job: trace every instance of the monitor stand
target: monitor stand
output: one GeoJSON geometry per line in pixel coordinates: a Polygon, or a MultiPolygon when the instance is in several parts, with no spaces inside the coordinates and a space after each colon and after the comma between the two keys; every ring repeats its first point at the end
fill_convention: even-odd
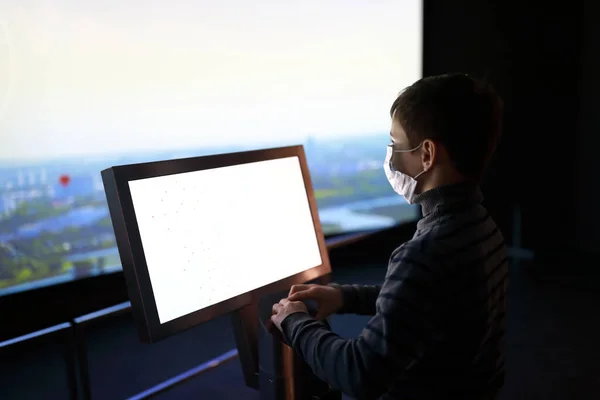
{"type": "MultiPolygon", "coordinates": [[[[287,295],[287,291],[262,297],[259,301],[240,310],[233,314],[234,331],[239,355],[247,386],[260,390],[260,400],[342,400],[341,392],[331,389],[329,385],[316,377],[306,362],[288,345],[280,332],[271,324],[272,306],[287,295]]],[[[310,303],[306,303],[312,315],[316,315],[316,307],[310,303]]]]}

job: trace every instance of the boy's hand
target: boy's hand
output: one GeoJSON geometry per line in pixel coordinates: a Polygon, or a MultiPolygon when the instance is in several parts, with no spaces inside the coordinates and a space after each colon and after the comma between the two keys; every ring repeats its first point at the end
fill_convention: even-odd
{"type": "Polygon", "coordinates": [[[322,320],[339,311],[343,305],[343,298],[341,290],[335,287],[313,284],[301,284],[297,285],[293,285],[291,288],[287,299],[292,302],[306,300],[312,300],[316,302],[318,307],[316,318],[318,320],[322,320]]]}
{"type": "Polygon", "coordinates": [[[272,308],[273,315],[271,316],[271,320],[276,327],[282,332],[282,329],[281,325],[284,319],[291,314],[299,312],[308,313],[307,308],[305,304],[299,301],[291,301],[287,299],[283,299],[278,303],[274,304],[272,308]]]}

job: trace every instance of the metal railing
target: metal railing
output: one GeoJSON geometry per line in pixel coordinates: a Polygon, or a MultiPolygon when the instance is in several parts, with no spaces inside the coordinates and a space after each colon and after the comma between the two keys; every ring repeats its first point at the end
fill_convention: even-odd
{"type": "MultiPolygon", "coordinates": [[[[15,338],[0,343],[0,349],[21,345],[28,345],[35,341],[54,336],[62,336],[64,340],[64,354],[66,365],[70,398],[74,400],[81,399],[92,400],[92,389],[89,368],[87,335],[86,333],[93,325],[131,313],[131,302],[125,302],[75,318],[71,321],[15,338]]],[[[202,374],[212,370],[238,357],[238,349],[232,349],[219,356],[143,391],[129,398],[130,400],[147,399],[172,388],[202,374]]],[[[329,250],[349,244],[354,243],[378,232],[379,231],[371,231],[345,235],[327,239],[327,246],[329,250]]]]}
{"type": "Polygon", "coordinates": [[[233,349],[213,359],[165,381],[127,399],[130,400],[136,400],[147,399],[152,397],[171,388],[218,367],[238,357],[238,353],[236,349],[233,349]]]}
{"type": "Polygon", "coordinates": [[[13,351],[21,346],[26,347],[45,341],[50,341],[57,338],[62,341],[64,358],[67,377],[67,384],[71,400],[77,400],[79,397],[77,370],[75,360],[75,353],[73,324],[69,322],[65,322],[54,326],[4,341],[0,343],[0,354],[6,351],[13,351]]]}
{"type": "Polygon", "coordinates": [[[91,380],[89,370],[86,330],[91,326],[117,317],[131,312],[131,306],[130,302],[126,302],[113,306],[75,318],[72,323],[74,334],[74,341],[75,353],[79,379],[78,381],[82,399],[89,400],[92,398],[91,385],[91,380]]]}

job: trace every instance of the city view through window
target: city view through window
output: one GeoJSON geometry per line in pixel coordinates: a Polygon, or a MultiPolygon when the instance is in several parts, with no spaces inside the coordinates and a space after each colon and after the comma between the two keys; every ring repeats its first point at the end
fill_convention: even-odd
{"type": "Polygon", "coordinates": [[[0,296],[120,269],[120,262],[100,175],[102,169],[116,165],[300,144],[304,145],[324,232],[333,234],[389,227],[416,218],[418,210],[392,191],[382,167],[389,138],[389,107],[401,89],[421,77],[421,1],[345,2],[329,0],[297,3],[231,0],[221,2],[147,1],[111,2],[112,6],[66,0],[49,2],[36,1],[0,5],[0,224],[0,296]]]}

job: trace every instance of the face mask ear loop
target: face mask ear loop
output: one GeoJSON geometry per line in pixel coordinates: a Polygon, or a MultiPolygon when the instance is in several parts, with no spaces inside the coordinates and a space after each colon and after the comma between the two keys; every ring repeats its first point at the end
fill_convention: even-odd
{"type": "Polygon", "coordinates": [[[416,175],[413,179],[416,180],[422,175],[429,170],[425,169],[423,171],[416,175]]]}
{"type": "MultiPolygon", "coordinates": [[[[423,142],[421,142],[418,146],[413,149],[409,150],[395,150],[393,151],[400,152],[412,152],[418,150],[423,144],[423,142]]],[[[412,179],[416,180],[423,174],[429,170],[425,169],[424,170],[412,178],[412,179]]],[[[390,167],[391,165],[391,160],[390,162],[390,167]]]]}
{"type": "Polygon", "coordinates": [[[423,142],[421,142],[418,146],[412,149],[406,150],[397,150],[392,148],[393,152],[405,153],[409,153],[417,150],[422,146],[423,142]]]}

